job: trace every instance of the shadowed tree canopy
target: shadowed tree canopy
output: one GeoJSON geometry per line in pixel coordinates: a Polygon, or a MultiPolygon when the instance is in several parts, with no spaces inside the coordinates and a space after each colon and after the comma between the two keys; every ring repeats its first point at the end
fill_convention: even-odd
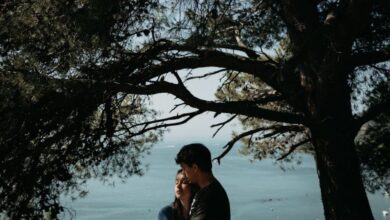
{"type": "Polygon", "coordinates": [[[315,157],[326,219],[373,219],[365,191],[389,190],[390,181],[389,112],[385,107],[389,104],[390,3],[385,0],[335,0],[329,1],[269,0],[236,1],[232,0],[194,1],[124,1],[84,0],[63,2],[54,0],[36,1],[6,1],[0,4],[0,126],[0,198],[0,210],[15,218],[41,218],[42,210],[50,210],[54,215],[62,211],[58,198],[64,192],[84,194],[80,186],[90,177],[108,178],[115,175],[125,178],[133,174],[142,174],[141,158],[160,137],[166,128],[184,123],[205,112],[229,115],[228,120],[216,123],[217,131],[234,119],[239,119],[244,129],[243,133],[233,135],[232,140],[226,144],[224,152],[216,159],[220,162],[238,140],[245,144],[240,150],[258,160],[269,156],[279,160],[291,160],[296,152],[310,153],[315,157]],[[149,96],[161,93],[172,94],[194,111],[182,112],[175,106],[171,117],[159,118],[156,109],[149,108],[149,96]],[[195,80],[204,80],[213,75],[220,75],[221,83],[216,92],[216,100],[203,100],[193,95],[186,87],[195,80]],[[196,73],[192,70],[209,66],[203,73],[196,73]]]}

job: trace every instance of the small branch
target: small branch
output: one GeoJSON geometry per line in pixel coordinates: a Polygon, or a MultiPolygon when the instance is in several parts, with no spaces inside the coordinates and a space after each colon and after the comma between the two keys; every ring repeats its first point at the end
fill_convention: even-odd
{"type": "Polygon", "coordinates": [[[227,79],[222,83],[223,84],[219,87],[222,88],[227,85],[228,85],[234,81],[238,76],[240,73],[241,72],[236,72],[236,73],[231,79],[231,75],[234,73],[229,74],[229,78],[228,76],[227,79]]]}
{"type": "Polygon", "coordinates": [[[381,73],[387,76],[390,76],[389,73],[390,75],[390,70],[388,69],[382,68],[372,64],[369,66],[375,69],[381,73]]]}
{"type": "Polygon", "coordinates": [[[185,103],[181,103],[179,104],[175,104],[173,108],[171,109],[169,113],[173,112],[174,110],[181,106],[186,105],[185,103]]]}
{"type": "Polygon", "coordinates": [[[144,127],[145,129],[148,125],[157,123],[162,122],[170,121],[173,120],[180,119],[184,117],[188,117],[196,115],[203,113],[203,111],[199,110],[191,112],[181,114],[174,116],[158,119],[152,121],[148,121],[146,122],[140,123],[133,125],[130,127],[128,128],[132,128],[144,125],[146,127],[144,127]]]}
{"type": "Polygon", "coordinates": [[[176,71],[172,71],[173,76],[174,75],[178,82],[178,85],[184,86],[184,84],[182,80],[176,71]]]}
{"type": "Polygon", "coordinates": [[[278,64],[275,60],[271,58],[268,54],[264,52],[262,47],[260,47],[261,54],[265,56],[268,60],[269,61],[273,62],[274,64],[278,64]]]}
{"type": "Polygon", "coordinates": [[[284,159],[292,153],[300,146],[311,141],[313,139],[311,138],[307,139],[306,139],[290,147],[289,151],[285,154],[276,160],[279,161],[284,159]]]}
{"type": "Polygon", "coordinates": [[[236,142],[246,136],[251,135],[260,131],[267,130],[270,128],[260,128],[252,130],[240,134],[230,141],[224,146],[223,147],[225,150],[218,156],[212,159],[214,160],[212,161],[217,160],[218,164],[220,164],[221,159],[228,153],[229,153],[232,148],[236,142]]]}
{"type": "Polygon", "coordinates": [[[216,135],[224,126],[238,116],[236,115],[238,114],[235,115],[231,117],[227,120],[223,122],[211,125],[211,127],[213,127],[220,126],[213,135],[212,137],[215,137],[216,135]]]}
{"type": "MultiPolygon", "coordinates": [[[[136,125],[130,126],[133,127],[138,126],[143,124],[147,125],[139,131],[140,132],[133,133],[130,137],[130,138],[135,136],[143,134],[151,130],[155,130],[160,128],[164,128],[172,126],[180,125],[185,123],[192,119],[194,117],[203,113],[204,111],[199,110],[194,112],[186,114],[187,118],[183,120],[178,122],[162,124],[154,126],[147,128],[147,126],[148,124],[145,123],[155,123],[163,120],[160,120],[162,119],[149,122],[141,123],[136,125]]],[[[126,126],[127,131],[130,133],[132,133],[128,127],[126,126]]],[[[179,116],[173,116],[175,117],[170,117],[172,118],[177,117],[179,116]]],[[[181,117],[183,117],[182,114],[181,117]]]]}
{"type": "Polygon", "coordinates": [[[303,129],[301,128],[303,127],[294,125],[290,126],[284,126],[274,125],[276,126],[264,127],[263,127],[245,132],[237,136],[226,144],[223,148],[226,148],[220,155],[213,159],[218,161],[218,164],[220,164],[220,160],[230,151],[236,142],[244,137],[251,135],[251,140],[253,135],[254,134],[261,131],[270,130],[274,130],[276,131],[271,133],[285,132],[288,131],[294,131],[303,129]]]}
{"type": "Polygon", "coordinates": [[[236,142],[246,136],[252,135],[260,131],[271,130],[275,130],[279,129],[279,131],[282,130],[286,130],[291,129],[289,130],[300,126],[272,126],[268,127],[263,127],[256,129],[251,130],[240,134],[226,144],[223,148],[226,148],[222,154],[212,160],[217,160],[220,165],[220,160],[230,151],[236,142]]]}
{"type": "Polygon", "coordinates": [[[199,76],[187,77],[189,78],[185,79],[185,82],[191,80],[196,79],[205,78],[212,75],[218,74],[218,73],[226,71],[226,69],[224,68],[213,72],[212,72],[199,76]]]}
{"type": "Polygon", "coordinates": [[[251,134],[248,142],[247,148],[249,149],[252,144],[253,134],[251,134]]]}

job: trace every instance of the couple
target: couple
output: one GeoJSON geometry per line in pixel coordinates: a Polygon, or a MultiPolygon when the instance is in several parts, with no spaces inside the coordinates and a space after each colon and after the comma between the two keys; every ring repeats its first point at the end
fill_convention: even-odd
{"type": "Polygon", "coordinates": [[[223,187],[213,175],[212,172],[212,165],[210,152],[204,145],[195,143],[183,146],[176,157],[176,163],[180,165],[182,169],[179,170],[176,176],[175,193],[175,198],[172,204],[163,208],[159,213],[158,218],[160,220],[230,220],[230,207],[227,195],[223,187]]]}

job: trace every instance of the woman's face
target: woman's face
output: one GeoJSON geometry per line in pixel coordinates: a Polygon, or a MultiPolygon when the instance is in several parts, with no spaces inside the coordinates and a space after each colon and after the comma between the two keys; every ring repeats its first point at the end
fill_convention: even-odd
{"type": "Polygon", "coordinates": [[[180,172],[176,177],[175,186],[174,191],[175,189],[175,197],[179,199],[190,195],[191,191],[190,192],[190,187],[188,179],[185,178],[182,172],[180,172]]]}

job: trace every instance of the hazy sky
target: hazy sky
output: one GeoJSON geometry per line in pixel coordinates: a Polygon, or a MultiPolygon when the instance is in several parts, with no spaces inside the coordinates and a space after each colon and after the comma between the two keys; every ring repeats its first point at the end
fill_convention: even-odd
{"type": "MultiPolygon", "coordinates": [[[[202,142],[207,143],[211,141],[224,141],[228,142],[231,136],[232,129],[238,130],[240,127],[237,122],[233,122],[233,124],[228,124],[217,134],[215,138],[211,138],[216,129],[217,128],[210,128],[211,125],[226,120],[229,116],[220,115],[214,119],[214,113],[208,112],[194,118],[185,124],[169,128],[171,132],[167,132],[164,137],[164,141],[171,143],[180,140],[180,141],[187,140],[190,142],[202,142]]],[[[186,83],[188,89],[197,97],[206,100],[214,100],[215,98],[214,94],[218,85],[220,84],[219,80],[222,75],[218,74],[214,76],[207,77],[209,78],[192,80],[186,83]]],[[[161,116],[168,116],[169,112],[175,104],[183,103],[180,100],[176,99],[176,101],[172,95],[162,94],[152,96],[152,100],[154,108],[162,111],[163,115],[161,116]]],[[[189,112],[195,110],[189,107],[179,107],[178,109],[171,113],[171,115],[181,112],[189,112]]],[[[201,68],[193,72],[193,75],[203,73],[206,71],[218,70],[213,68],[201,68]]],[[[170,81],[175,82],[177,81],[168,79],[170,81]]]]}

